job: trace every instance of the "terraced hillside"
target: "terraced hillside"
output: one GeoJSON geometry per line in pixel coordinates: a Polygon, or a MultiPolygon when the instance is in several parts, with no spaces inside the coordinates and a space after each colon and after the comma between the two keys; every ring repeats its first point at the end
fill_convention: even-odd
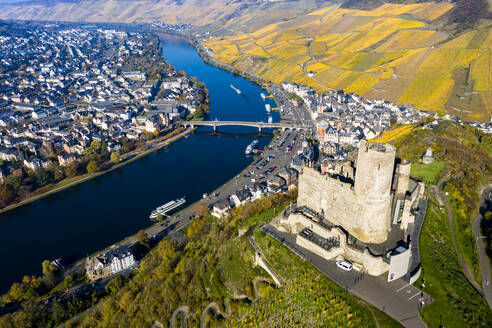
{"type": "Polygon", "coordinates": [[[254,0],[140,0],[34,0],[23,3],[10,4],[0,0],[0,19],[45,20],[99,22],[117,22],[124,23],[161,21],[170,24],[192,24],[196,26],[206,26],[215,31],[246,29],[261,26],[284,19],[291,18],[307,10],[313,10],[325,1],[308,1],[266,2],[254,0]]]}
{"type": "Polygon", "coordinates": [[[283,22],[268,25],[253,32],[202,40],[204,45],[213,51],[216,60],[275,83],[290,81],[309,86],[320,92],[332,89],[341,89],[371,98],[380,98],[403,104],[410,103],[421,109],[448,112],[468,120],[488,120],[492,113],[492,82],[491,61],[492,35],[489,23],[484,22],[476,29],[467,31],[452,38],[448,34],[436,30],[436,21],[444,21],[453,8],[453,4],[428,2],[408,5],[386,4],[372,10],[343,9],[338,6],[323,8],[283,22]]]}

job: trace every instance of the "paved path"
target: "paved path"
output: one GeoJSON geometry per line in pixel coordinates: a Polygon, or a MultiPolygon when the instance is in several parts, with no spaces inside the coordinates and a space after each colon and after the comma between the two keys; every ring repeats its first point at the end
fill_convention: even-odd
{"type": "MultiPolygon", "coordinates": [[[[479,259],[482,277],[482,283],[483,293],[486,300],[488,304],[490,309],[492,310],[492,284],[491,280],[492,278],[489,258],[486,252],[484,241],[481,234],[481,228],[482,216],[483,215],[479,214],[472,224],[472,229],[476,239],[478,256],[479,259]]],[[[481,207],[485,205],[489,199],[489,195],[492,190],[490,188],[483,191],[481,197],[481,207]]]]}
{"type": "Polygon", "coordinates": [[[436,196],[445,207],[446,209],[451,239],[460,264],[465,276],[470,283],[479,294],[483,295],[480,285],[476,281],[472,273],[472,271],[468,263],[465,259],[458,244],[456,236],[455,226],[453,214],[451,206],[448,200],[442,193],[442,187],[445,182],[441,182],[438,186],[431,186],[430,189],[436,196]]]}
{"type": "Polygon", "coordinates": [[[175,327],[175,323],[178,315],[181,315],[182,320],[181,323],[181,327],[187,328],[188,326],[187,317],[189,313],[189,306],[181,306],[174,311],[170,319],[170,328],[174,328],[175,327]]]}
{"type": "Polygon", "coordinates": [[[269,265],[261,250],[257,245],[255,241],[254,232],[248,239],[250,243],[255,251],[256,255],[256,261],[255,265],[257,264],[261,266],[267,273],[269,273],[273,280],[277,286],[278,287],[282,287],[282,283],[283,279],[281,277],[271,265],[269,265]]]}
{"type": "Polygon", "coordinates": [[[400,279],[388,283],[385,274],[378,277],[371,276],[354,270],[349,272],[343,271],[337,267],[334,260],[327,260],[296,244],[295,239],[295,235],[281,232],[277,230],[271,225],[266,225],[262,229],[291,249],[304,260],[308,261],[326,276],[346,290],[381,310],[396,320],[405,327],[414,328],[424,328],[425,325],[421,319],[419,313],[420,308],[424,305],[432,302],[432,298],[413,286],[400,279]]]}

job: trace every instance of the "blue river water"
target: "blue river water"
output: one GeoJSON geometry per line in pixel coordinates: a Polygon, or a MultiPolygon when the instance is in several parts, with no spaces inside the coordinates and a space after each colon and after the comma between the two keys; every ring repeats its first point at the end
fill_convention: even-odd
{"type": "MultiPolygon", "coordinates": [[[[211,191],[226,182],[252,162],[244,153],[245,148],[254,137],[238,136],[222,137],[202,135],[194,135],[177,141],[166,148],[162,149],[109,173],[0,215],[0,257],[4,263],[0,276],[0,292],[6,291],[13,282],[21,280],[23,275],[39,275],[41,271],[41,262],[46,259],[62,258],[74,261],[114,243],[150,225],[148,217],[151,210],[168,201],[185,196],[189,205],[201,198],[202,193],[211,191]]],[[[228,120],[267,121],[268,117],[260,93],[265,91],[243,78],[204,63],[198,55],[195,49],[183,40],[175,37],[162,38],[164,59],[190,76],[195,76],[206,84],[210,95],[210,119],[228,120]],[[243,92],[239,95],[230,87],[231,83],[243,92]]],[[[257,132],[252,128],[223,128],[222,132],[246,134],[257,132]]],[[[271,138],[259,138],[260,146],[266,145],[271,138]]],[[[274,114],[273,120],[278,121],[278,114],[274,114]]],[[[266,100],[273,106],[271,100],[266,100]]]]}

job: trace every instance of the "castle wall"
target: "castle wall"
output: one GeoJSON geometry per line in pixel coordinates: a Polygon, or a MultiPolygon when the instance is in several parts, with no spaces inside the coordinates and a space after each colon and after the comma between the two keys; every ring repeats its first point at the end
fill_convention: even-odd
{"type": "Polygon", "coordinates": [[[361,264],[370,275],[379,276],[389,270],[389,265],[380,257],[376,257],[370,254],[368,250],[361,250],[348,246],[345,234],[337,227],[333,227],[332,229],[328,229],[318,224],[300,213],[290,214],[288,218],[279,222],[281,224],[276,228],[287,227],[291,229],[278,229],[291,233],[297,234],[296,239],[296,243],[306,249],[326,259],[333,259],[337,257],[343,257],[355,263],[361,264]],[[341,245],[327,250],[298,234],[305,228],[309,228],[317,235],[324,238],[337,238],[341,245]]]}
{"type": "Polygon", "coordinates": [[[316,254],[326,259],[333,259],[343,254],[344,250],[340,247],[333,247],[329,250],[327,250],[321,247],[305,238],[300,235],[297,235],[296,239],[296,243],[302,247],[303,247],[316,254]]]}
{"type": "Polygon", "coordinates": [[[289,215],[286,221],[280,223],[285,224],[291,228],[290,233],[297,233],[301,232],[304,228],[308,228],[312,230],[316,234],[326,239],[331,238],[336,238],[342,243],[346,243],[346,236],[339,228],[335,227],[331,229],[327,229],[301,214],[297,213],[289,215]]]}
{"type": "Polygon", "coordinates": [[[322,175],[314,169],[304,167],[299,179],[299,190],[297,203],[299,207],[305,206],[323,215],[333,223],[342,226],[351,211],[349,209],[355,206],[359,207],[356,201],[355,193],[352,189],[350,184],[342,182],[327,175],[322,175]],[[338,215],[333,214],[338,213],[338,215]]]}
{"type": "Polygon", "coordinates": [[[382,257],[376,257],[371,255],[367,249],[363,251],[350,247],[346,245],[343,252],[345,258],[353,262],[362,264],[366,270],[368,274],[375,276],[379,276],[389,270],[389,264],[383,261],[382,257]]]}
{"type": "Polygon", "coordinates": [[[398,166],[398,180],[396,194],[398,195],[402,194],[405,194],[409,187],[410,174],[411,168],[411,162],[407,160],[405,160],[400,164],[398,166]]]}
{"type": "Polygon", "coordinates": [[[303,168],[303,172],[299,178],[298,206],[305,206],[323,215],[331,222],[336,225],[341,225],[352,235],[364,242],[373,243],[385,242],[389,231],[391,211],[391,196],[388,189],[387,195],[383,198],[379,197],[371,197],[364,195],[357,195],[351,184],[342,182],[327,175],[322,175],[314,169],[308,168],[303,168]]]}

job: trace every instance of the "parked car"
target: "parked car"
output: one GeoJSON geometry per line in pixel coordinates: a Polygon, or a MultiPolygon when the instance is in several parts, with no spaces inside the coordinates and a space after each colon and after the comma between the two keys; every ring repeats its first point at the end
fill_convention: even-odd
{"type": "Polygon", "coordinates": [[[337,260],[336,263],[337,267],[341,268],[343,270],[347,271],[351,271],[353,267],[352,263],[347,260],[343,259],[344,260],[337,260]]]}

